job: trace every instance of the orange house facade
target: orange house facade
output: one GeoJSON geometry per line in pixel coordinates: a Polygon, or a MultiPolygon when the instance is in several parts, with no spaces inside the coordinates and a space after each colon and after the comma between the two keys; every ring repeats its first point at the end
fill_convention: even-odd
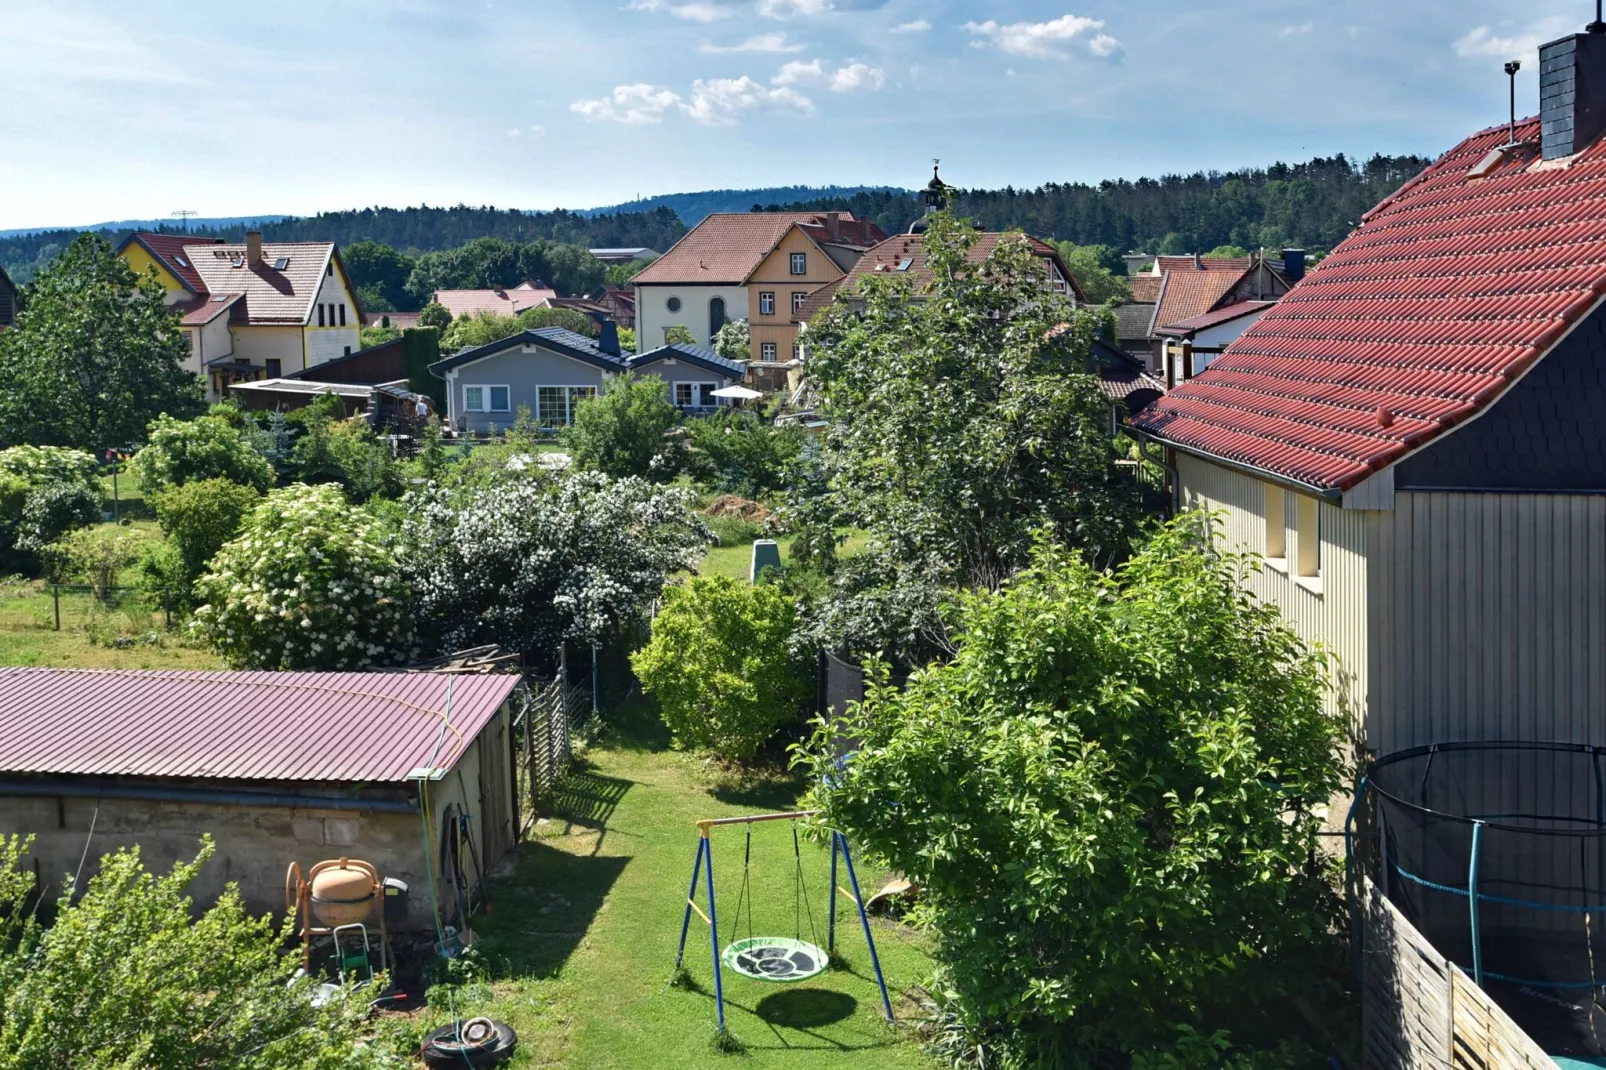
{"type": "Polygon", "coordinates": [[[853,264],[841,265],[830,255],[828,248],[816,243],[800,226],[793,226],[754,271],[748,282],[748,317],[752,342],[751,359],[759,363],[798,359],[798,325],[791,320],[810,295],[824,285],[842,278],[853,264]]]}

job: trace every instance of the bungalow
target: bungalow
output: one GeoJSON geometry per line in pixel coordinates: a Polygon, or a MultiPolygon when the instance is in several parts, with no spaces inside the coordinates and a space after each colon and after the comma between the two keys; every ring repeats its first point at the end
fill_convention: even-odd
{"type": "Polygon", "coordinates": [[[1475,133],[1366,215],[1353,234],[1203,371],[1133,419],[1136,429],[1163,447],[1178,506],[1220,511],[1224,544],[1261,555],[1265,566],[1244,581],[1305,639],[1324,643],[1336,660],[1334,707],[1355,714],[1367,747],[1378,753],[1446,741],[1523,739],[1606,745],[1606,671],[1599,651],[1606,624],[1606,386],[1600,355],[1606,348],[1606,161],[1599,107],[1606,78],[1606,39],[1591,33],[1546,47],[1544,116],[1475,133]]]}
{"type": "Polygon", "coordinates": [[[677,408],[690,413],[709,412],[728,402],[714,396],[715,391],[741,383],[746,373],[746,362],[729,360],[711,350],[684,344],[673,344],[629,357],[626,361],[627,369],[635,374],[655,376],[665,381],[671,400],[677,408]]]}
{"type": "Polygon", "coordinates": [[[448,425],[456,430],[483,435],[512,425],[520,409],[527,407],[541,428],[557,428],[570,424],[579,401],[601,394],[610,379],[628,370],[614,324],[605,321],[600,339],[593,339],[559,327],[528,330],[487,345],[469,348],[429,366],[429,371],[445,383],[448,425]]]}
{"type": "MultiPolygon", "coordinates": [[[[515,845],[519,827],[510,704],[522,678],[514,674],[115,671],[0,667],[0,835],[31,835],[38,872],[53,876],[77,871],[87,849],[91,860],[119,847],[138,845],[146,865],[159,871],[195,856],[202,833],[210,835],[218,847],[190,890],[199,902],[211,902],[232,881],[253,913],[283,910],[286,866],[342,857],[366,860],[409,886],[408,930],[434,930],[428,889],[457,887],[446,842],[460,833],[456,815],[472,814],[471,835],[483,867],[462,873],[471,887],[515,845]]],[[[454,903],[445,895],[440,906],[451,922],[454,903]]]]}

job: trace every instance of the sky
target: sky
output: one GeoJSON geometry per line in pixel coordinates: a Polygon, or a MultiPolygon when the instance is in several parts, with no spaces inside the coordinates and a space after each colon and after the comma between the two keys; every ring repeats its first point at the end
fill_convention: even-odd
{"type": "Polygon", "coordinates": [[[480,204],[531,209],[595,207],[656,193],[806,184],[923,186],[937,157],[949,183],[984,188],[1237,168],[1339,153],[1440,153],[1471,131],[1505,121],[1509,107],[1503,61],[1520,57],[1519,110],[1537,111],[1537,44],[1580,28],[1594,15],[1588,0],[1000,0],[271,0],[0,0],[0,229],[164,217],[181,208],[207,216],[294,214],[369,206],[480,204]]]}

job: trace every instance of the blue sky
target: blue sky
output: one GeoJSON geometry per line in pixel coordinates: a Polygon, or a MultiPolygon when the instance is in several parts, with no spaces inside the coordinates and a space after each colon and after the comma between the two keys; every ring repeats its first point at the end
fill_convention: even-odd
{"type": "Polygon", "coordinates": [[[164,216],[178,208],[219,215],[461,202],[530,208],[593,206],[668,191],[793,184],[923,184],[934,156],[952,183],[985,187],[1225,168],[1342,152],[1440,152],[1471,130],[1505,119],[1504,59],[1527,56],[1518,96],[1526,113],[1537,109],[1533,54],[1538,42],[1580,28],[1593,14],[1585,0],[918,0],[295,0],[180,3],[169,0],[1,0],[0,228],[164,216]]]}

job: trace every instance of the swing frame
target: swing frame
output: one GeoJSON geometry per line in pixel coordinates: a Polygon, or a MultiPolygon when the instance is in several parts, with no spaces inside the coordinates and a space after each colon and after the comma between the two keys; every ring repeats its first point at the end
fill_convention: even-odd
{"type": "MultiPolygon", "coordinates": [[[[723,1035],[727,1030],[723,996],[721,948],[719,939],[715,901],[711,832],[714,828],[735,825],[749,826],[760,823],[788,820],[795,821],[818,816],[819,811],[796,811],[696,821],[699,837],[675,964],[676,972],[682,968],[691,917],[694,912],[710,927],[718,1032],[723,1035]],[[699,877],[704,877],[707,902],[706,915],[696,902],[699,877]]],[[[835,955],[837,893],[847,896],[856,906],[867,943],[886,1019],[890,1024],[895,1020],[872,932],[846,837],[842,832],[831,830],[830,890],[827,955],[835,955]],[[840,888],[838,880],[838,856],[846,872],[851,890],[840,888]]]]}

